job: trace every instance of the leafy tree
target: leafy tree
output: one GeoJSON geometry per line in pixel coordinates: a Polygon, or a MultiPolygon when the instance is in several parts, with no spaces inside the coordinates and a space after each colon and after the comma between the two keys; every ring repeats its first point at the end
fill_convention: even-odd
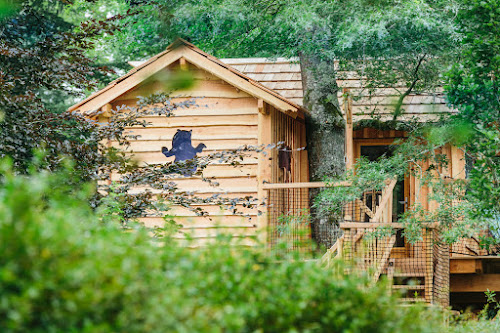
{"type": "MultiPolygon", "coordinates": [[[[76,28],[61,18],[60,13],[65,5],[61,1],[20,1],[17,8],[12,14],[0,19],[0,111],[2,115],[0,126],[0,156],[11,156],[19,172],[25,172],[31,160],[34,149],[44,147],[47,151],[45,168],[56,170],[60,163],[59,154],[73,155],[80,164],[76,169],[81,171],[89,161],[88,155],[92,153],[92,149],[87,145],[89,125],[81,122],[70,114],[58,114],[51,109],[50,100],[57,94],[64,96],[82,96],[82,92],[96,86],[97,81],[91,77],[97,72],[105,73],[104,69],[94,68],[92,60],[85,55],[85,50],[93,48],[93,41],[104,33],[113,31],[115,27],[114,22],[119,17],[113,17],[106,21],[89,21],[76,28]]],[[[83,178],[89,178],[87,173],[83,178]]]]}
{"type": "Polygon", "coordinates": [[[500,1],[484,1],[466,0],[462,9],[458,14],[456,19],[464,38],[462,42],[462,50],[460,59],[447,74],[447,84],[446,89],[447,97],[451,105],[458,109],[459,114],[453,119],[459,128],[468,128],[468,136],[462,144],[466,148],[471,164],[469,191],[469,198],[477,204],[478,212],[484,216],[498,219],[500,215],[500,104],[500,1]]]}

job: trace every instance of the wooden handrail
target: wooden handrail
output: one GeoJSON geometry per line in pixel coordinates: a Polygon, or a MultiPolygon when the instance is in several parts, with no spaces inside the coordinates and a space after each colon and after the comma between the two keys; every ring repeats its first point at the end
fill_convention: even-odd
{"type": "Polygon", "coordinates": [[[386,208],[386,206],[393,194],[393,191],[395,186],[397,182],[397,179],[393,179],[389,184],[384,190],[384,194],[378,207],[379,207],[375,213],[375,214],[371,220],[371,222],[379,222],[380,219],[386,208]]]}
{"type": "Polygon", "coordinates": [[[322,256],[321,261],[321,263],[329,265],[330,261],[333,258],[331,257],[335,258],[334,253],[337,252],[337,256],[340,254],[343,244],[342,242],[344,238],[344,235],[338,238],[332,247],[328,249],[326,253],[322,256]]]}
{"type": "MultiPolygon", "coordinates": [[[[343,222],[345,223],[340,223],[339,225],[341,229],[364,228],[376,228],[381,226],[386,227],[384,226],[389,226],[396,229],[404,229],[405,225],[401,223],[386,223],[366,222],[343,222]]],[[[426,228],[436,228],[440,225],[439,224],[438,222],[432,222],[428,223],[422,223],[421,227],[426,228]]]]}
{"type": "Polygon", "coordinates": [[[262,189],[266,190],[277,189],[281,189],[304,188],[319,188],[330,187],[343,186],[343,187],[347,186],[351,186],[352,183],[348,181],[341,181],[332,183],[320,182],[307,182],[285,183],[266,183],[262,185],[262,189]]]}

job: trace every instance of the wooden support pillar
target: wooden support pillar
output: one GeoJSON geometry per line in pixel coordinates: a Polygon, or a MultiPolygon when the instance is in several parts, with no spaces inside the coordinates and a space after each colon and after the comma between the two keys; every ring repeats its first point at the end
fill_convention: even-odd
{"type": "Polygon", "coordinates": [[[354,150],[353,133],[352,110],[352,98],[348,89],[344,87],[343,91],[345,120],[346,120],[345,136],[345,147],[346,169],[351,170],[354,164],[354,150]]]}
{"type": "Polygon", "coordinates": [[[426,229],[424,234],[425,262],[425,298],[428,303],[433,303],[433,289],[434,278],[433,255],[433,235],[434,229],[426,229]]]}
{"type": "MultiPolygon", "coordinates": [[[[108,103],[101,107],[101,112],[97,119],[99,123],[105,123],[109,122],[109,119],[112,115],[112,104],[108,103]]],[[[110,177],[106,178],[106,182],[107,186],[112,184],[111,175],[110,173],[110,177]]],[[[109,149],[112,145],[111,140],[109,139],[104,142],[109,149]]]]}
{"type": "MultiPolygon", "coordinates": [[[[261,242],[265,243],[267,239],[267,231],[269,214],[268,205],[268,196],[269,192],[262,187],[266,183],[270,183],[272,179],[272,166],[271,155],[272,151],[269,149],[265,149],[263,153],[260,153],[259,159],[257,179],[258,183],[258,198],[259,206],[258,208],[261,213],[257,218],[258,226],[258,237],[261,242]]],[[[258,113],[258,146],[266,146],[272,144],[272,123],[268,105],[259,100],[258,104],[262,103],[262,107],[263,111],[258,113]]],[[[260,104],[259,106],[259,111],[260,111],[260,104]]]]}

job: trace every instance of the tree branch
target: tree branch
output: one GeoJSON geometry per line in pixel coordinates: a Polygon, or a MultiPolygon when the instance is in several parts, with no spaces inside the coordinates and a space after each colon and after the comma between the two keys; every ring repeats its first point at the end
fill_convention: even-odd
{"type": "Polygon", "coordinates": [[[422,63],[426,56],[426,54],[424,54],[419,60],[416,67],[415,66],[414,75],[414,79],[411,84],[409,88],[401,95],[400,96],[397,102],[393,115],[394,122],[397,118],[402,112],[402,105],[405,97],[407,97],[412,91],[416,84],[420,79],[418,73],[418,71],[422,63]]]}

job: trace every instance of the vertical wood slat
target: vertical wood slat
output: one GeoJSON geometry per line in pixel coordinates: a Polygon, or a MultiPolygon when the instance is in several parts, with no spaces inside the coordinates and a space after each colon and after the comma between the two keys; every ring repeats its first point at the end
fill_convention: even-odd
{"type": "Polygon", "coordinates": [[[344,102],[344,112],[346,116],[345,141],[346,170],[352,170],[354,163],[354,148],[353,133],[352,110],[352,98],[349,93],[349,89],[343,88],[344,102]]]}

